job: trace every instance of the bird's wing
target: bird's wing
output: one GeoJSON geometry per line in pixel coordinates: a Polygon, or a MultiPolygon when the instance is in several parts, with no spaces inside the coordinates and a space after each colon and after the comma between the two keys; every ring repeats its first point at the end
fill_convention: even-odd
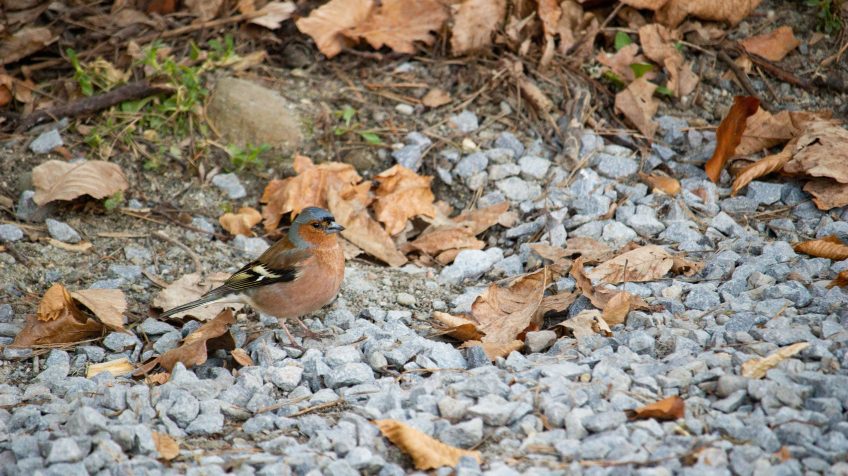
{"type": "Polygon", "coordinates": [[[312,252],[308,249],[295,247],[285,236],[269,248],[257,259],[247,264],[227,279],[221,287],[236,292],[240,292],[250,289],[275,283],[293,281],[298,277],[300,270],[307,260],[313,256],[312,252]]]}

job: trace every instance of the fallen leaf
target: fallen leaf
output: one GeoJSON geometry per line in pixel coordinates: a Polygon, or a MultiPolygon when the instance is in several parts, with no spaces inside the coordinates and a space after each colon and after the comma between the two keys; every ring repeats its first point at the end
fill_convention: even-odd
{"type": "Polygon", "coordinates": [[[658,190],[670,196],[675,196],[680,192],[681,188],[680,182],[676,179],[665,175],[661,175],[656,173],[652,174],[647,174],[640,172],[639,177],[646,183],[651,186],[654,191],[658,190]]]}
{"type": "Polygon", "coordinates": [[[15,62],[41,50],[53,42],[57,39],[48,27],[25,27],[14,33],[11,37],[5,38],[0,44],[0,65],[3,65],[15,62]]]}
{"type": "Polygon", "coordinates": [[[108,197],[129,187],[129,183],[121,169],[117,164],[103,161],[86,161],[71,163],[55,160],[49,160],[37,166],[32,171],[32,178],[35,189],[34,202],[40,206],[56,200],[72,200],[85,194],[97,199],[108,197]]]}
{"type": "Polygon", "coordinates": [[[672,255],[659,245],[646,245],[621,254],[599,265],[586,274],[591,280],[598,280],[610,284],[615,284],[625,282],[641,282],[654,281],[663,277],[671,270],[673,263],[672,255]]]}
{"type": "Polygon", "coordinates": [[[421,100],[422,104],[430,108],[435,108],[451,103],[451,98],[449,93],[439,88],[433,88],[424,95],[421,100]]]}
{"type": "Polygon", "coordinates": [[[653,117],[658,109],[659,105],[659,101],[652,96],[657,86],[649,82],[644,75],[634,81],[624,90],[616,94],[615,101],[615,110],[623,115],[648,139],[652,138],[658,127],[657,123],[653,121],[653,117]]]}
{"type": "Polygon", "coordinates": [[[479,329],[486,335],[480,340],[487,342],[508,343],[516,339],[530,328],[538,328],[543,318],[539,311],[544,295],[544,291],[549,283],[547,268],[543,268],[535,272],[522,275],[510,280],[503,287],[497,283],[491,284],[481,295],[476,298],[471,307],[471,316],[478,324],[479,329]]]}
{"type": "MultiPolygon", "coordinates": [[[[228,273],[218,272],[207,275],[205,278],[198,273],[184,275],[159,292],[153,300],[153,306],[165,310],[178,306],[197,299],[213,288],[219,286],[229,277],[228,273]]],[[[242,308],[243,304],[232,302],[215,302],[175,314],[172,318],[180,318],[186,316],[191,316],[201,321],[207,321],[216,317],[228,307],[238,310],[242,308]]]]}
{"type": "Polygon", "coordinates": [[[557,33],[562,12],[558,0],[537,0],[537,14],[542,22],[544,37],[543,53],[540,60],[539,65],[543,68],[547,66],[553,58],[555,51],[555,37],[557,33]]]}
{"type": "Polygon", "coordinates": [[[803,190],[814,196],[813,201],[819,210],[827,210],[837,207],[842,207],[848,205],[848,186],[833,180],[827,179],[811,179],[805,185],[803,190]]]}
{"type": "Polygon", "coordinates": [[[621,3],[637,9],[646,9],[655,11],[659,9],[665,5],[669,0],[621,0],[621,3]]]}
{"type": "Polygon", "coordinates": [[[611,298],[607,303],[606,307],[603,309],[602,316],[604,320],[609,326],[613,326],[625,323],[627,316],[631,309],[631,299],[634,295],[627,292],[620,292],[611,298]]]}
{"type": "Polygon", "coordinates": [[[821,112],[791,111],[782,111],[773,115],[767,111],[760,109],[746,120],[747,125],[743,134],[742,140],[736,149],[736,155],[750,155],[785,143],[801,135],[809,122],[814,121],[828,120],[832,115],[829,111],[821,112]]]}
{"type": "Polygon", "coordinates": [[[736,148],[741,141],[746,125],[746,120],[755,113],[759,107],[759,100],[751,96],[736,96],[730,110],[719,126],[716,135],[717,144],[714,153],[705,166],[706,174],[714,183],[718,183],[722,171],[726,163],[735,153],[736,148]]]}
{"type": "Polygon", "coordinates": [[[578,341],[590,335],[601,334],[605,336],[611,336],[612,332],[609,326],[604,320],[600,311],[596,310],[585,310],[557,325],[562,327],[572,335],[578,341]]]}
{"type": "Polygon", "coordinates": [[[741,375],[748,378],[757,379],[763,378],[769,369],[776,367],[780,362],[793,356],[810,346],[809,342],[799,342],[779,349],[763,358],[755,358],[742,363],[741,370],[741,375]]]}
{"type": "Polygon", "coordinates": [[[451,30],[451,50],[454,55],[460,55],[489,46],[493,35],[504,20],[506,5],[505,0],[465,0],[461,3],[453,6],[453,26],[451,30]]]}
{"type": "Polygon", "coordinates": [[[471,457],[481,464],[482,460],[479,451],[471,451],[453,447],[431,437],[424,433],[398,421],[387,419],[373,421],[385,437],[412,458],[415,468],[419,470],[437,469],[444,466],[455,467],[462,457],[471,457]]]}
{"type": "Polygon", "coordinates": [[[540,257],[551,262],[556,262],[565,259],[565,257],[570,255],[565,248],[557,247],[544,243],[532,243],[528,245],[532,251],[540,257]]]}
{"type": "Polygon", "coordinates": [[[665,26],[653,23],[645,25],[639,28],[640,43],[645,55],[654,62],[664,66],[669,76],[667,87],[678,97],[687,95],[693,91],[698,82],[698,77],[691,71],[691,64],[686,63],[682,54],[675,46],[680,39],[680,32],[676,30],[671,30],[665,26]]]}
{"type": "Polygon", "coordinates": [[[342,32],[347,36],[355,39],[364,38],[375,50],[387,46],[397,53],[416,54],[415,42],[421,42],[427,45],[432,45],[435,41],[435,37],[431,32],[440,30],[443,24],[448,18],[448,13],[443,3],[437,0],[383,0],[379,8],[371,12],[370,16],[363,22],[342,32]]]}
{"type": "Polygon", "coordinates": [[[668,397],[656,402],[640,407],[634,410],[631,416],[632,419],[653,419],[663,421],[672,421],[684,418],[685,410],[685,401],[677,395],[668,397]]]}
{"type": "Polygon", "coordinates": [[[161,385],[168,382],[170,378],[170,372],[159,372],[152,374],[146,375],[144,379],[145,384],[150,385],[161,385]]]}
{"type": "Polygon", "coordinates": [[[630,43],[614,53],[610,53],[602,51],[597,54],[596,59],[599,63],[607,67],[627,84],[636,79],[635,73],[631,65],[638,63],[641,64],[647,61],[639,55],[639,45],[635,43],[630,43]]]}
{"type": "Polygon", "coordinates": [[[447,250],[484,249],[485,243],[477,239],[469,228],[461,227],[452,227],[450,228],[442,228],[424,233],[408,244],[411,249],[416,250],[431,256],[435,256],[447,250]]]}
{"type": "Polygon", "coordinates": [[[812,240],[799,243],[793,246],[794,251],[806,254],[811,256],[827,258],[836,261],[840,261],[848,259],[848,245],[844,244],[836,235],[831,235],[821,239],[812,240]]]}
{"type": "Polygon", "coordinates": [[[543,316],[547,313],[552,311],[555,312],[564,312],[576,300],[579,295],[577,292],[563,292],[552,295],[545,296],[539,306],[539,313],[543,316]]]}
{"type": "Polygon", "coordinates": [[[86,374],[86,378],[90,379],[99,374],[105,372],[107,372],[116,377],[130,374],[134,371],[134,366],[129,361],[127,357],[121,358],[101,363],[91,364],[87,367],[86,374]]]}
{"type": "Polygon", "coordinates": [[[328,208],[339,223],[346,228],[341,233],[343,237],[367,253],[392,266],[401,266],[407,262],[406,258],[397,248],[391,237],[380,224],[371,217],[367,209],[367,201],[363,202],[363,196],[370,187],[370,182],[364,182],[356,186],[350,186],[347,190],[341,191],[334,188],[330,190],[328,198],[328,208]]]}
{"type": "Polygon", "coordinates": [[[377,198],[373,204],[376,219],[385,225],[386,230],[391,235],[395,235],[403,231],[408,220],[414,217],[421,216],[435,217],[436,211],[433,203],[435,198],[430,188],[433,177],[419,175],[409,169],[398,164],[379,174],[375,178],[379,185],[375,193],[377,198]]]}
{"type": "Polygon", "coordinates": [[[751,182],[759,178],[781,170],[790,160],[795,149],[796,141],[792,140],[786,145],[781,152],[767,156],[741,169],[734,179],[732,185],[731,195],[734,196],[751,182]]]}
{"type": "Polygon", "coordinates": [[[799,46],[800,42],[794,35],[792,28],[789,26],[781,26],[768,33],[758,35],[738,41],[746,51],[762,57],[770,61],[777,62],[781,61],[787,54],[799,46]]]}
{"type": "Polygon", "coordinates": [[[36,314],[27,316],[24,326],[16,336],[10,347],[31,347],[35,345],[58,344],[72,344],[101,336],[104,331],[104,326],[95,320],[87,317],[79,308],[68,290],[57,282],[47,290],[39,303],[36,314]]]}
{"type": "Polygon", "coordinates": [[[470,348],[476,346],[481,347],[488,358],[494,362],[499,357],[506,357],[514,351],[520,351],[525,345],[523,341],[519,340],[514,340],[508,343],[488,342],[482,342],[478,340],[474,340],[472,341],[466,341],[458,347],[463,348],[470,348]]]}
{"type": "Polygon", "coordinates": [[[830,178],[843,184],[848,184],[848,132],[842,127],[830,121],[812,121],[807,123],[803,133],[798,137],[796,150],[792,158],[784,167],[784,171],[790,174],[802,174],[814,177],[830,178]]]}
{"type": "Polygon", "coordinates": [[[289,1],[271,1],[258,11],[263,15],[249,19],[249,23],[255,24],[273,30],[280,28],[283,22],[291,18],[292,14],[296,11],[296,7],[294,3],[289,1]]]}
{"type": "Polygon", "coordinates": [[[230,351],[230,353],[233,358],[235,362],[242,366],[253,366],[254,364],[253,360],[250,356],[244,349],[240,348],[236,348],[230,351]]]}
{"type": "Polygon", "coordinates": [[[478,235],[494,225],[499,224],[503,225],[503,221],[504,215],[508,213],[509,203],[505,201],[480,209],[476,209],[460,213],[451,220],[458,225],[470,227],[474,235],[478,235]]]}
{"type": "Polygon", "coordinates": [[[663,7],[656,12],[656,19],[665,25],[673,27],[677,25],[690,15],[703,20],[726,22],[733,26],[740,22],[756,9],[762,0],[668,0],[663,7]]]}
{"type": "Polygon", "coordinates": [[[52,238],[47,238],[47,242],[53,246],[67,251],[80,252],[85,252],[93,248],[92,242],[83,241],[74,244],[68,243],[63,242],[52,238]]]}
{"type": "Polygon", "coordinates": [[[331,190],[341,189],[349,185],[357,184],[361,178],[352,165],[338,162],[330,162],[322,163],[316,166],[309,158],[301,155],[296,155],[293,166],[298,175],[280,180],[272,180],[265,189],[259,202],[266,204],[263,208],[262,213],[266,230],[270,232],[276,229],[280,222],[282,216],[287,213],[298,213],[304,208],[311,206],[328,208],[328,196],[331,190]]]}
{"type": "Polygon", "coordinates": [[[585,263],[596,263],[608,259],[612,254],[612,249],[604,243],[588,237],[573,237],[566,240],[566,256],[573,257],[582,257],[585,263]]]}
{"type": "Polygon", "coordinates": [[[597,308],[604,311],[614,297],[622,293],[629,295],[628,299],[630,309],[653,309],[643,299],[638,296],[622,291],[593,287],[590,280],[586,275],[584,269],[585,258],[579,257],[573,262],[570,273],[581,293],[597,308]]]}
{"type": "Polygon", "coordinates": [[[176,9],[176,0],[151,0],[147,5],[146,11],[149,13],[153,13],[161,15],[165,15],[173,13],[176,9]]]}
{"type": "Polygon", "coordinates": [[[212,319],[206,322],[185,338],[179,347],[169,350],[160,356],[136,369],[133,375],[138,376],[146,374],[158,365],[170,373],[177,362],[181,362],[187,369],[206,362],[209,351],[220,349],[231,350],[235,348],[235,342],[229,330],[230,325],[236,323],[232,309],[226,309],[212,319]]]}
{"type": "Polygon", "coordinates": [[[345,31],[361,24],[368,18],[374,8],[374,0],[332,0],[321,6],[311,11],[309,16],[296,21],[297,28],[303,33],[311,37],[315,42],[318,48],[328,59],[338,55],[343,49],[354,45],[355,41],[343,35],[345,31]]]}
{"type": "Polygon", "coordinates": [[[250,229],[262,220],[262,216],[259,211],[251,207],[243,207],[238,210],[238,213],[226,213],[219,218],[219,222],[225,230],[234,235],[242,235],[251,237],[256,235],[250,229]]]}
{"type": "Polygon", "coordinates": [[[223,3],[223,0],[183,0],[184,7],[201,21],[208,21],[217,17],[223,3]]]}
{"type": "Polygon", "coordinates": [[[704,267],[704,263],[688,260],[679,255],[675,255],[673,258],[673,264],[671,270],[674,274],[690,277],[701,271],[704,267]]]}
{"type": "Polygon", "coordinates": [[[94,318],[100,323],[109,329],[115,331],[124,331],[125,313],[127,309],[127,302],[123,291],[116,289],[87,289],[69,293],[77,305],[87,309],[94,318]]]}
{"type": "Polygon", "coordinates": [[[836,278],[829,283],[827,287],[829,288],[836,287],[844,287],[848,286],[848,270],[844,270],[839,272],[836,278]]]}
{"type": "Polygon", "coordinates": [[[475,322],[467,318],[438,311],[434,311],[432,317],[438,325],[437,329],[443,333],[462,341],[479,341],[484,335],[478,328],[475,322]]]}
{"type": "Polygon", "coordinates": [[[166,461],[174,460],[179,454],[179,444],[169,434],[155,431],[150,431],[157,451],[162,459],[166,461]]]}

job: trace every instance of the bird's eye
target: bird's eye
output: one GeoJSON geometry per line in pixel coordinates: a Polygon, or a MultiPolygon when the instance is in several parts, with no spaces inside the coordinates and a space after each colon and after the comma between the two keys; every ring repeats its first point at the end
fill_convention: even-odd
{"type": "Polygon", "coordinates": [[[315,223],[312,224],[313,228],[318,229],[322,228],[321,227],[320,223],[315,222],[315,223]]]}

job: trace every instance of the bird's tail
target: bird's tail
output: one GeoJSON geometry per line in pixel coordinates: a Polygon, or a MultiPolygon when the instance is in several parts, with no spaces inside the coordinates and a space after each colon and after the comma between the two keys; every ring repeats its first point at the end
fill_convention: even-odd
{"type": "Polygon", "coordinates": [[[233,293],[232,291],[222,286],[211,290],[196,300],[173,308],[165,312],[159,316],[159,319],[163,319],[184,311],[221,299],[233,293]]]}

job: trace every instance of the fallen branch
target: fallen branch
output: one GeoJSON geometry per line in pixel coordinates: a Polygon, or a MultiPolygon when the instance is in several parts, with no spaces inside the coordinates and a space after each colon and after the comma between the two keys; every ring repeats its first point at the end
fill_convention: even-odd
{"type": "Polygon", "coordinates": [[[723,51],[719,51],[717,57],[729,66],[736,77],[742,86],[750,96],[756,97],[759,101],[760,107],[769,112],[773,112],[773,107],[759,95],[751,83],[745,72],[733,61],[727,53],[723,51]]]}
{"type": "Polygon", "coordinates": [[[162,85],[152,85],[145,81],[136,81],[116,88],[105,93],[80,99],[71,103],[33,112],[22,119],[17,129],[20,132],[27,130],[36,125],[47,120],[57,120],[63,117],[70,118],[87,115],[103,110],[125,101],[139,99],[154,95],[172,92],[172,88],[162,85]]]}

